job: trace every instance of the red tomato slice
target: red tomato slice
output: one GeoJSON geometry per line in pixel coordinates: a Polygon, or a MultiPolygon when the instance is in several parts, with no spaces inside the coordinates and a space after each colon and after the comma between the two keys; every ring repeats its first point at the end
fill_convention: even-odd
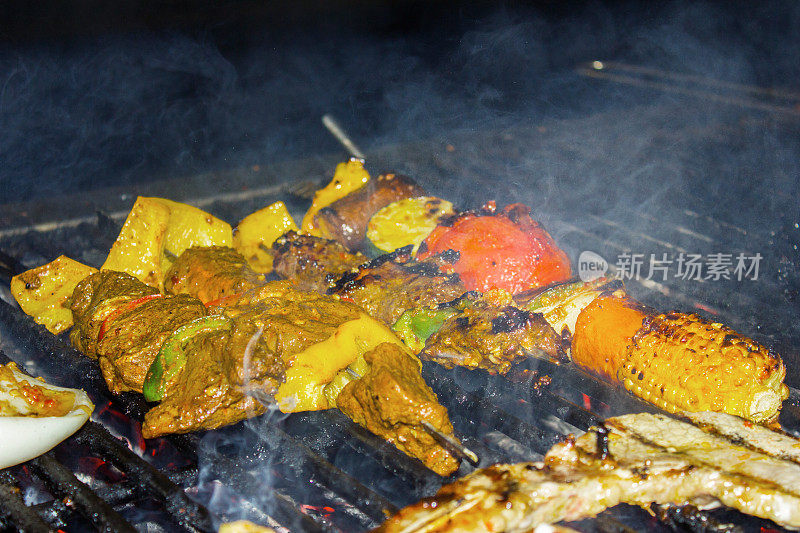
{"type": "Polygon", "coordinates": [[[438,226],[425,240],[417,257],[421,259],[452,249],[459,252],[460,257],[453,265],[455,272],[459,274],[467,289],[485,292],[491,289],[503,289],[513,294],[567,279],[572,275],[568,257],[555,243],[551,236],[529,216],[530,208],[521,204],[508,205],[501,213],[495,214],[491,204],[481,212],[464,214],[448,226],[438,226]]]}

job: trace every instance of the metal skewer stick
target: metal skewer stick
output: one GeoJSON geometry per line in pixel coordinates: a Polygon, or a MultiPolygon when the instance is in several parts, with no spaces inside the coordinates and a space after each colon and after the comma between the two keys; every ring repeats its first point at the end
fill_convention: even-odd
{"type": "MultiPolygon", "coordinates": [[[[444,446],[460,457],[475,465],[479,465],[479,458],[477,454],[465,446],[456,439],[444,433],[427,421],[422,421],[423,428],[444,446]]],[[[365,159],[363,152],[358,148],[330,114],[325,114],[322,118],[322,123],[349,152],[353,156],[361,159],[365,159]]],[[[363,378],[358,373],[348,367],[346,370],[351,376],[357,379],[363,378]]]]}
{"type": "Polygon", "coordinates": [[[365,156],[362,151],[358,148],[330,114],[324,114],[321,119],[323,124],[328,130],[343,146],[352,156],[361,159],[365,159],[365,156]]]}
{"type": "MultiPolygon", "coordinates": [[[[478,455],[453,437],[444,433],[427,421],[423,420],[421,424],[426,431],[444,446],[460,457],[466,460],[476,467],[479,463],[479,459],[478,455]]],[[[346,372],[356,379],[361,379],[362,376],[347,366],[346,372]]]]}

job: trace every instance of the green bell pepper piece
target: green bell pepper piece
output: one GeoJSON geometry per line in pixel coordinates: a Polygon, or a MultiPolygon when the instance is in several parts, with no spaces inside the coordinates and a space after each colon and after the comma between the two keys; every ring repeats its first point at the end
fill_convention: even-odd
{"type": "Polygon", "coordinates": [[[426,340],[433,334],[440,329],[445,320],[460,313],[460,311],[451,308],[441,309],[415,308],[404,312],[392,327],[404,343],[414,352],[418,353],[424,348],[426,340]]]}
{"type": "Polygon", "coordinates": [[[149,368],[143,384],[143,395],[147,401],[160,401],[164,396],[167,384],[175,377],[186,364],[187,356],[185,349],[186,344],[198,334],[231,328],[231,320],[223,315],[210,315],[192,320],[177,329],[165,340],[158,354],[149,368]]]}

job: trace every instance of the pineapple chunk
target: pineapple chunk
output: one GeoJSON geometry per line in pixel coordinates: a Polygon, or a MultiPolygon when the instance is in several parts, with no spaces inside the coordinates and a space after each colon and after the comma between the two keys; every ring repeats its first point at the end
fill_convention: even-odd
{"type": "Polygon", "coordinates": [[[319,210],[346,196],[352,192],[364,186],[370,179],[369,173],[364,168],[364,161],[357,158],[352,158],[347,162],[338,164],[332,181],[326,186],[315,193],[311,206],[303,218],[301,225],[301,231],[306,234],[314,236],[322,236],[319,228],[313,219],[319,210]]]}
{"type": "Polygon", "coordinates": [[[135,203],[116,241],[112,247],[102,269],[127,272],[146,284],[162,288],[164,273],[171,264],[171,255],[178,256],[190,246],[232,245],[232,230],[229,224],[195,207],[161,198],[139,197],[135,203]]]}
{"type": "Polygon", "coordinates": [[[253,270],[260,273],[269,273],[272,269],[273,257],[267,250],[278,237],[290,230],[299,230],[283,202],[278,201],[251,214],[244,218],[233,231],[233,247],[244,256],[253,270]]]}
{"type": "Polygon", "coordinates": [[[104,270],[114,270],[128,273],[146,284],[159,287],[163,279],[163,275],[161,267],[164,244],[164,239],[166,234],[170,211],[168,207],[156,198],[139,197],[130,212],[117,239],[113,245],[102,268],[104,270]]]}
{"type": "Polygon", "coordinates": [[[53,261],[13,277],[10,286],[12,294],[24,312],[33,317],[35,322],[44,325],[51,333],[58,334],[73,326],[73,318],[68,302],[76,285],[87,276],[98,270],[62,255],[53,261]]]}

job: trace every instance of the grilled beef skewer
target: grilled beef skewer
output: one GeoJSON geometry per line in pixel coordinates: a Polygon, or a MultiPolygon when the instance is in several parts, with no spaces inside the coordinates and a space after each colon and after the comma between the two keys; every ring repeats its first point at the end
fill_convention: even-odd
{"type": "MultiPolygon", "coordinates": [[[[537,354],[563,363],[567,359],[562,340],[540,315],[519,309],[505,292],[483,297],[475,293],[467,293],[457,275],[442,274],[442,266],[454,260],[448,253],[422,261],[412,260],[410,247],[386,254],[345,272],[331,285],[332,272],[337,271],[342,263],[336,261],[326,270],[320,257],[340,258],[342,253],[350,260],[354,256],[343,251],[338,243],[310,236],[299,238],[290,232],[273,245],[276,265],[303,265],[306,269],[292,268],[280,269],[279,273],[289,276],[300,272],[300,282],[304,287],[327,288],[326,292],[357,304],[373,316],[392,326],[409,342],[407,322],[424,320],[423,315],[443,315],[441,328],[432,335],[420,356],[448,367],[482,368],[494,373],[506,373],[513,363],[537,354]]],[[[406,342],[415,351],[420,352],[421,348],[406,342]]]]}
{"type": "Polygon", "coordinates": [[[345,272],[366,262],[367,257],[358,252],[350,252],[342,245],[335,241],[289,231],[277,239],[273,244],[270,252],[273,257],[273,266],[275,274],[290,280],[300,290],[326,292],[345,272]]]}
{"type": "MultiPolygon", "coordinates": [[[[242,294],[230,294],[231,288],[241,286],[235,280],[236,256],[219,249],[190,249],[175,264],[183,273],[173,287],[225,301],[226,306],[213,309],[224,314],[209,315],[201,302],[189,294],[163,295],[126,274],[103,271],[90,276],[80,284],[75,296],[76,322],[74,338],[77,346],[102,359],[118,362],[116,366],[102,365],[111,390],[139,390],[149,399],[162,401],[145,416],[142,433],[149,438],[168,433],[214,428],[263,413],[266,408],[254,398],[274,397],[285,411],[336,407],[337,396],[352,378],[342,378],[343,369],[362,351],[362,369],[371,377],[370,367],[381,364],[381,358],[392,354],[393,360],[408,360],[390,388],[382,387],[380,379],[364,383],[363,390],[380,390],[380,401],[375,405],[349,401],[345,414],[391,441],[441,475],[448,475],[458,467],[458,461],[425,430],[424,421],[451,437],[453,432],[445,411],[419,375],[419,363],[385,326],[364,314],[356,305],[323,295],[297,291],[287,282],[263,283],[242,294]],[[409,407],[417,416],[398,425],[393,420],[409,407]],[[197,279],[222,279],[218,291],[197,279]],[[370,349],[390,340],[396,348],[384,347],[372,355],[370,349]],[[188,311],[180,313],[180,303],[188,303],[188,311]],[[157,320],[158,329],[149,325],[157,320]]],[[[356,397],[348,392],[342,399],[356,397]]]]}
{"type": "Polygon", "coordinates": [[[457,275],[442,274],[442,256],[436,256],[424,262],[414,261],[411,256],[411,247],[406,247],[384,255],[343,274],[327,292],[338,297],[355,303],[363,308],[371,315],[389,325],[394,324],[404,311],[418,307],[431,306],[454,300],[467,292],[457,275]]]}
{"type": "Polygon", "coordinates": [[[71,306],[75,324],[70,335],[72,344],[86,355],[97,359],[110,390],[115,393],[126,391],[142,392],[146,372],[167,337],[182,325],[207,314],[206,308],[201,301],[187,295],[161,295],[156,289],[142,283],[128,274],[110,271],[101,271],[89,276],[79,283],[74,292],[71,306]]]}

